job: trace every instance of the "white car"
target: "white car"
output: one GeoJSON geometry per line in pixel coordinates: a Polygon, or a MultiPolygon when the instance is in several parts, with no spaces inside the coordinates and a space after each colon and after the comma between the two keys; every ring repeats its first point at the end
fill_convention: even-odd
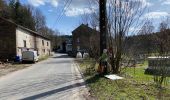
{"type": "Polygon", "coordinates": [[[23,63],[25,61],[33,62],[37,62],[39,58],[37,52],[38,51],[23,51],[22,54],[22,59],[23,63]]]}

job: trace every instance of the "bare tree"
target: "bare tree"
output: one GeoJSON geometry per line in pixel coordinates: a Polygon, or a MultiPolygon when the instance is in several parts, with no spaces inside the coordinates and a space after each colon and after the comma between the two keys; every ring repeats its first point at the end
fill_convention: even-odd
{"type": "Polygon", "coordinates": [[[5,1],[1,0],[0,1],[0,16],[5,18],[9,18],[10,16],[9,8],[6,3],[5,1]]]}
{"type": "Polygon", "coordinates": [[[90,19],[89,13],[88,15],[85,11],[83,15],[81,15],[81,23],[88,24],[89,22],[89,17],[90,19]]]}
{"type": "Polygon", "coordinates": [[[36,24],[35,25],[35,30],[38,32],[40,32],[45,28],[46,24],[45,18],[43,14],[42,16],[42,12],[38,9],[34,9],[33,12],[34,20],[36,24]]]}
{"type": "MultiPolygon", "coordinates": [[[[119,73],[120,71],[120,65],[122,58],[125,53],[124,51],[125,43],[125,39],[128,35],[130,33],[129,29],[133,27],[135,28],[139,27],[143,21],[139,20],[145,11],[146,7],[147,6],[142,4],[144,4],[144,1],[142,0],[107,0],[107,37],[108,47],[111,54],[110,65],[111,63],[113,73],[119,73]]],[[[92,14],[88,16],[90,20],[90,23],[89,23],[92,27],[96,29],[99,25],[99,12],[97,11],[98,12],[93,12],[92,14]]],[[[92,11],[94,7],[94,5],[99,5],[99,0],[89,0],[89,7],[92,11]]]]}
{"type": "Polygon", "coordinates": [[[90,46],[89,51],[90,55],[96,59],[94,60],[98,60],[98,58],[100,55],[100,45],[99,40],[100,42],[99,36],[100,36],[98,32],[94,33],[90,36],[89,41],[90,46]]]}
{"type": "Polygon", "coordinates": [[[99,2],[97,1],[99,0],[88,0],[89,4],[89,10],[93,11],[92,12],[91,14],[85,13],[85,11],[81,18],[83,23],[86,24],[87,24],[87,26],[92,28],[93,29],[89,34],[88,32],[89,36],[88,34],[89,37],[87,41],[85,38],[82,41],[81,39],[82,43],[84,41],[86,44],[87,46],[85,47],[89,47],[88,51],[91,57],[95,58],[96,61],[100,55],[99,52],[100,54],[100,41],[99,43],[100,39],[100,35],[98,30],[99,26],[99,14],[96,8],[94,7],[98,7],[99,2]],[[89,43],[87,43],[85,42],[89,41],[89,43]]]}
{"type": "Polygon", "coordinates": [[[142,27],[141,30],[140,29],[138,34],[140,35],[143,34],[143,35],[152,34],[154,30],[154,26],[153,25],[152,20],[147,20],[142,27]]]}
{"type": "Polygon", "coordinates": [[[3,8],[4,10],[5,2],[2,0],[0,0],[0,12],[3,8]]]}
{"type": "Polygon", "coordinates": [[[130,0],[126,1],[116,0],[109,0],[108,11],[107,10],[108,14],[108,32],[109,42],[108,40],[109,45],[107,46],[112,49],[111,52],[111,61],[112,69],[113,73],[119,73],[121,68],[121,61],[124,54],[124,48],[125,44],[124,43],[126,36],[128,36],[129,32],[129,30],[131,27],[135,27],[138,26],[140,20],[139,20],[144,12],[145,11],[145,7],[143,7],[143,1],[141,0],[130,0]]]}
{"type": "Polygon", "coordinates": [[[153,34],[154,30],[154,28],[153,24],[151,20],[147,20],[149,21],[146,21],[139,31],[138,35],[140,35],[139,39],[138,37],[139,40],[137,41],[142,42],[138,44],[141,44],[140,47],[138,45],[138,48],[142,49],[140,50],[144,52],[143,53],[147,54],[148,55],[153,52],[152,48],[153,50],[153,45],[152,47],[153,43],[152,40],[153,42],[153,36],[150,34],[153,34]]]}
{"type": "Polygon", "coordinates": [[[170,31],[169,22],[169,18],[167,18],[167,19],[161,22],[159,28],[160,32],[155,35],[155,42],[157,46],[156,53],[157,51],[156,56],[160,59],[156,59],[159,61],[156,66],[155,68],[154,66],[154,70],[157,70],[158,74],[156,75],[154,75],[154,80],[158,86],[158,87],[162,87],[162,84],[166,79],[170,70],[168,69],[169,63],[170,58],[169,60],[170,43],[170,34],[169,36],[170,31]]]}
{"type": "Polygon", "coordinates": [[[168,20],[170,19],[166,18],[168,19],[164,20],[160,23],[159,30],[160,31],[157,35],[156,33],[155,42],[157,43],[158,49],[159,50],[157,50],[160,55],[166,55],[164,54],[169,53],[170,47],[169,48],[170,44],[169,42],[170,40],[170,35],[169,34],[170,30],[169,27],[170,29],[169,25],[169,21],[168,20]]]}
{"type": "Polygon", "coordinates": [[[53,35],[50,35],[51,42],[52,48],[53,50],[57,50],[62,41],[61,37],[60,36],[60,32],[57,30],[53,31],[51,31],[52,33],[51,34],[53,35]]]}
{"type": "Polygon", "coordinates": [[[93,28],[93,29],[98,30],[99,26],[99,11],[97,11],[96,6],[97,8],[99,4],[99,0],[88,0],[89,4],[89,8],[87,9],[91,10],[92,13],[89,14],[85,12],[84,13],[81,17],[82,21],[81,19],[82,23],[87,24],[93,28]]]}
{"type": "Polygon", "coordinates": [[[98,14],[99,15],[97,11],[97,13],[93,12],[90,16],[90,22],[89,22],[93,29],[98,30],[99,30],[99,16],[95,15],[98,14]]]}

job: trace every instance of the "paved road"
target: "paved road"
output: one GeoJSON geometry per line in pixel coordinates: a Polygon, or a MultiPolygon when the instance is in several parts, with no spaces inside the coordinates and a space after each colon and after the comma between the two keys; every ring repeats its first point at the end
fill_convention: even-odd
{"type": "Polygon", "coordinates": [[[68,57],[68,56],[60,54],[57,54],[53,57],[48,59],[48,60],[40,62],[36,64],[23,70],[18,71],[10,74],[6,76],[0,78],[0,100],[85,100],[86,98],[88,93],[86,88],[85,87],[84,82],[78,70],[78,69],[73,62],[73,59],[68,57]]]}

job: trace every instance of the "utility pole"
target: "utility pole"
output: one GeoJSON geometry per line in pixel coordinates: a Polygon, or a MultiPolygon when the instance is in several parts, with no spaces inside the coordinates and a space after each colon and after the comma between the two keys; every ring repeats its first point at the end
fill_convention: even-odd
{"type": "Polygon", "coordinates": [[[106,12],[107,14],[106,9],[106,1],[108,0],[99,0],[99,8],[100,12],[99,10],[100,14],[100,55],[102,55],[103,51],[103,49],[107,49],[107,44],[106,46],[107,40],[106,41],[107,34],[107,29],[106,16],[106,12]]]}

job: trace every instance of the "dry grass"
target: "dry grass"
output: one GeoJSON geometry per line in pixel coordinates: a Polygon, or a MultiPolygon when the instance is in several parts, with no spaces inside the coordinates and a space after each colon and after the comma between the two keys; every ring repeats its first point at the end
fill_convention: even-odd
{"type": "Polygon", "coordinates": [[[23,69],[32,65],[33,64],[23,64],[9,63],[4,63],[2,64],[1,62],[0,67],[0,77],[15,71],[23,69]]]}

